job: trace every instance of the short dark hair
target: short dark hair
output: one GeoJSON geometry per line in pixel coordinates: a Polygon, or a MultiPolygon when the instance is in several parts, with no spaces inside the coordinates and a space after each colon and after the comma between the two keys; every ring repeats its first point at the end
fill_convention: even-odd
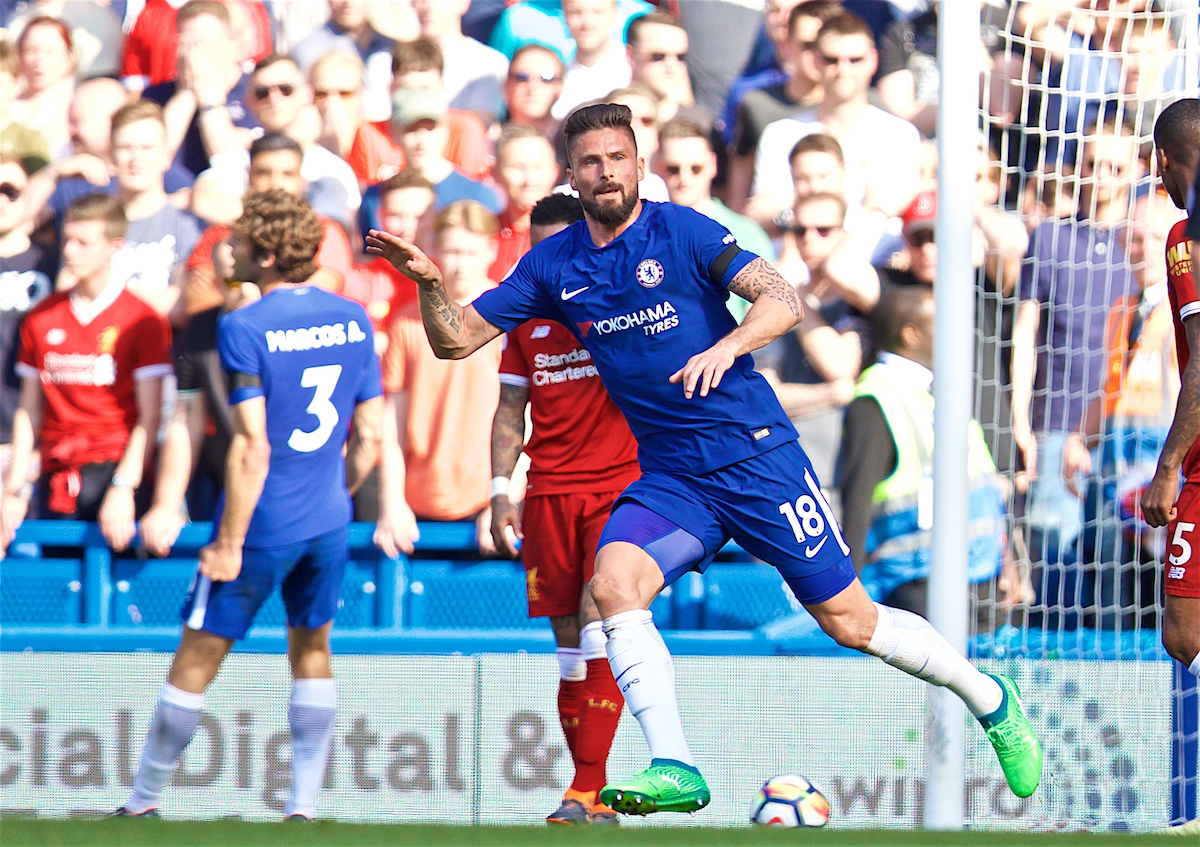
{"type": "Polygon", "coordinates": [[[813,18],[818,20],[823,24],[844,11],[840,1],[830,0],[805,0],[793,8],[789,15],[787,33],[789,38],[793,37],[798,21],[803,18],[813,18]]]}
{"type": "Polygon", "coordinates": [[[288,282],[302,282],[317,272],[317,266],[314,260],[324,235],[323,225],[307,202],[280,189],[250,193],[244,200],[242,213],[231,229],[241,238],[249,242],[255,255],[275,254],[275,269],[288,282]]]}
{"type": "Polygon", "coordinates": [[[424,71],[435,70],[441,73],[444,67],[444,55],[439,45],[431,38],[421,36],[411,40],[397,42],[392,51],[392,74],[399,74],[411,71],[424,71]]]}
{"type": "Polygon", "coordinates": [[[844,166],[845,162],[843,149],[838,141],[832,136],[822,133],[812,133],[799,139],[791,150],[788,159],[789,165],[793,164],[796,158],[804,153],[815,152],[823,153],[834,157],[844,166]]]}
{"type": "Polygon", "coordinates": [[[63,218],[63,223],[99,221],[103,223],[106,237],[111,241],[125,236],[127,228],[127,219],[121,201],[117,196],[98,193],[92,193],[76,199],[68,205],[63,218]]]}
{"type": "Polygon", "coordinates": [[[1181,167],[1189,169],[1195,168],[1200,159],[1200,99],[1192,98],[1184,98],[1170,104],[1159,114],[1154,127],[1153,134],[1155,145],[1168,155],[1171,161],[1178,161],[1181,167]]]}
{"type": "Polygon", "coordinates": [[[823,23],[817,35],[817,39],[830,35],[849,36],[857,35],[866,37],[874,49],[875,45],[874,34],[869,25],[863,18],[851,11],[842,8],[839,13],[831,17],[823,23]]]}
{"type": "Polygon", "coordinates": [[[494,145],[494,154],[495,160],[498,164],[504,150],[511,142],[527,138],[538,138],[545,142],[550,148],[550,157],[554,158],[553,144],[540,132],[532,125],[509,123],[504,125],[499,136],[494,145]]]}
{"type": "Polygon", "coordinates": [[[901,333],[904,327],[917,325],[925,302],[933,300],[933,286],[922,284],[910,284],[890,286],[884,289],[879,301],[871,313],[879,339],[881,349],[894,352],[902,349],[901,333]]]}
{"type": "Polygon", "coordinates": [[[638,33],[643,26],[653,24],[670,26],[686,31],[681,22],[673,16],[667,13],[659,11],[654,11],[634,18],[628,25],[626,36],[627,43],[632,46],[637,46],[638,33]]]}
{"type": "Polygon", "coordinates": [[[509,64],[509,78],[511,79],[512,72],[511,68],[521,56],[528,52],[536,50],[547,53],[553,57],[558,63],[560,70],[560,75],[565,69],[564,61],[558,50],[543,43],[534,41],[525,43],[514,52],[509,64]]]}
{"type": "Polygon", "coordinates": [[[186,21],[208,13],[218,19],[226,28],[230,28],[232,24],[230,15],[224,3],[213,0],[188,0],[178,11],[176,17],[176,30],[178,31],[186,21]]]}
{"type": "Polygon", "coordinates": [[[433,193],[435,190],[432,182],[414,168],[407,168],[390,177],[379,184],[379,194],[381,201],[389,194],[395,191],[410,189],[424,189],[433,193]]]}
{"type": "Polygon", "coordinates": [[[536,202],[530,214],[530,226],[550,226],[560,224],[570,225],[585,218],[582,206],[577,197],[567,194],[551,194],[536,202]]]}
{"type": "Polygon", "coordinates": [[[834,205],[838,210],[840,219],[844,222],[847,209],[847,204],[844,198],[837,194],[826,192],[822,192],[807,195],[796,200],[793,207],[796,212],[805,207],[822,203],[829,203],[834,205]]]}
{"type": "Polygon", "coordinates": [[[614,103],[598,103],[581,107],[572,112],[565,121],[564,128],[569,164],[575,139],[586,133],[610,128],[617,129],[624,128],[628,133],[636,148],[636,137],[632,129],[632,113],[629,107],[614,103]]]}
{"type": "Polygon", "coordinates": [[[299,63],[290,55],[286,53],[276,52],[272,52],[261,59],[254,65],[254,72],[256,73],[270,67],[275,64],[282,62],[288,62],[299,70],[299,63]]]}
{"type": "Polygon", "coordinates": [[[269,133],[252,141],[249,151],[251,161],[258,156],[264,154],[285,151],[293,152],[302,159],[304,154],[301,145],[292,138],[281,133],[269,133]]]}

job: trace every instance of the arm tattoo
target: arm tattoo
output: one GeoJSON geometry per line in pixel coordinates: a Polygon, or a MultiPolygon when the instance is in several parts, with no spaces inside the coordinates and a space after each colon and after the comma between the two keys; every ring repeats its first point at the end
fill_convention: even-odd
{"type": "Polygon", "coordinates": [[[793,286],[789,283],[764,259],[757,257],[736,274],[728,289],[753,303],[761,296],[766,296],[779,301],[786,305],[794,318],[798,321],[801,316],[799,305],[793,286]]]}
{"type": "Polygon", "coordinates": [[[449,329],[456,334],[461,330],[460,307],[449,298],[442,283],[430,288],[422,289],[426,301],[431,309],[449,329]]]}
{"type": "Polygon", "coordinates": [[[525,428],[525,411],[531,391],[526,387],[501,384],[500,398],[493,422],[491,437],[491,458],[492,476],[510,476],[516,466],[518,458],[523,449],[525,428]]]}

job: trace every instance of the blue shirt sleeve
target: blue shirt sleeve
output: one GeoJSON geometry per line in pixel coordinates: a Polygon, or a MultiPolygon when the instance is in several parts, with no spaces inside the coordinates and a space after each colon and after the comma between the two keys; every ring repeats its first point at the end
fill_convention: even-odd
{"type": "Polygon", "coordinates": [[[736,246],[736,240],[726,227],[714,220],[689,208],[674,206],[669,206],[680,219],[677,226],[672,226],[672,232],[678,233],[687,253],[696,263],[696,269],[700,277],[723,289],[727,288],[737,274],[758,256],[750,251],[742,250],[729,262],[717,280],[711,277],[714,263],[732,246],[736,246]]]}
{"type": "Polygon", "coordinates": [[[1200,240],[1200,202],[1196,202],[1200,194],[1200,170],[1198,170],[1196,178],[1187,198],[1187,204],[1190,213],[1185,229],[1185,235],[1191,240],[1200,240]]]}
{"type": "MultiPolygon", "coordinates": [[[[236,313],[230,313],[221,318],[218,325],[218,349],[222,366],[230,374],[238,373],[261,377],[263,373],[262,350],[255,342],[255,335],[245,321],[235,319],[236,313]]],[[[231,406],[256,397],[265,396],[261,381],[258,385],[236,386],[230,391],[229,402],[231,406]]]]}
{"type": "Polygon", "coordinates": [[[573,238],[569,231],[544,242],[523,257],[502,284],[480,295],[472,304],[476,310],[485,320],[507,332],[528,319],[542,317],[564,321],[555,309],[544,282],[552,276],[544,271],[556,253],[551,244],[561,242],[560,237],[573,238]]]}

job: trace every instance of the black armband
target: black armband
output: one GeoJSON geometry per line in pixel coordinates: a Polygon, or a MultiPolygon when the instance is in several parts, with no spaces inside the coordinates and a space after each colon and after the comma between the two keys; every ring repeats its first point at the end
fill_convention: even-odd
{"type": "Polygon", "coordinates": [[[261,376],[239,372],[232,372],[230,376],[231,382],[231,390],[250,387],[258,387],[262,385],[261,376]]]}
{"type": "Polygon", "coordinates": [[[735,242],[727,246],[710,265],[709,272],[709,278],[718,285],[724,286],[723,279],[726,272],[731,264],[743,251],[735,242]]]}

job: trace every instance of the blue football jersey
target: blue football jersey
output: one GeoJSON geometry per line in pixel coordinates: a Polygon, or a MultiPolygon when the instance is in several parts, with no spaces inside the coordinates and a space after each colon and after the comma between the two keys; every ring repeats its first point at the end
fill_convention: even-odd
{"type": "Polygon", "coordinates": [[[682,383],[671,384],[668,379],[694,355],[705,350],[737,326],[726,306],[727,285],[756,255],[743,250],[726,264],[733,237],[722,225],[693,210],[672,204],[643,201],[640,217],[619,238],[603,248],[596,247],[583,221],[544,241],[524,257],[503,284],[473,301],[482,318],[508,331],[530,317],[551,318],[566,325],[588,349],[608,391],[625,416],[638,442],[641,469],[703,474],[759,454],[797,438],[797,434],[765,379],[755,372],[751,355],[740,356],[708,397],[685,398],[682,383]]]}
{"type": "Polygon", "coordinates": [[[312,286],[277,288],[257,302],[222,316],[218,328],[218,346],[223,367],[229,372],[260,376],[262,385],[237,387],[230,394],[231,405],[264,395],[267,430],[271,451],[268,475],[244,544],[258,548],[291,544],[321,535],[350,521],[351,505],[345,479],[343,448],[356,404],[382,394],[379,360],[374,350],[372,326],[363,306],[312,286]]]}

